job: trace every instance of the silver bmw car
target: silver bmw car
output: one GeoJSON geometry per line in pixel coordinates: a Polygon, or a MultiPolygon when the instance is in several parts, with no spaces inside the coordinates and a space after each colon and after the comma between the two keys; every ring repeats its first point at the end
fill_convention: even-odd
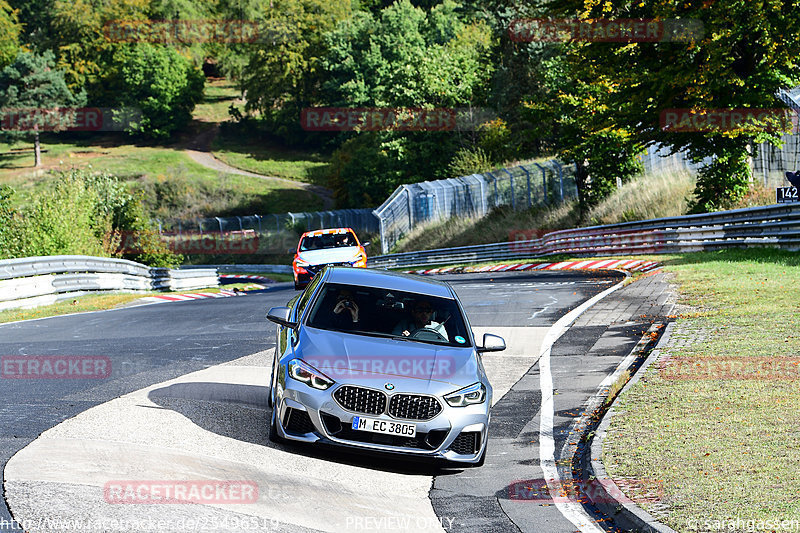
{"type": "Polygon", "coordinates": [[[492,391],[481,361],[481,352],[505,350],[504,339],[487,333],[478,346],[465,313],[450,284],[421,277],[360,268],[326,267],[288,306],[271,308],[266,318],[278,324],[269,402],[273,410],[269,437],[275,441],[290,440],[431,458],[465,466],[481,466],[485,459],[492,391]]]}

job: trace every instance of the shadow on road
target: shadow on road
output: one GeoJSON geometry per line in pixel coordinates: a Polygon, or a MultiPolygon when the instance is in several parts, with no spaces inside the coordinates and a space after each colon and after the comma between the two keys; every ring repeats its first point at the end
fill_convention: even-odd
{"type": "Polygon", "coordinates": [[[360,451],[343,451],[333,446],[309,445],[301,443],[277,444],[270,441],[268,437],[271,409],[266,405],[270,387],[210,382],[191,382],[171,385],[151,391],[147,397],[155,404],[183,415],[199,427],[219,435],[267,448],[277,449],[297,455],[348,465],[401,474],[433,476],[458,474],[464,470],[443,467],[430,461],[404,459],[395,455],[360,451]]]}

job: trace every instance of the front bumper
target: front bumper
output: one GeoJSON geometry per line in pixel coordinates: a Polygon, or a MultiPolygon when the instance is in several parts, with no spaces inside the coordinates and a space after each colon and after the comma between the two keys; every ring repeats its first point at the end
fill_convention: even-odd
{"type": "MultiPolygon", "coordinates": [[[[332,396],[339,384],[326,391],[315,390],[287,378],[287,388],[278,391],[276,427],[279,436],[288,440],[329,445],[433,459],[442,459],[453,462],[476,463],[480,460],[487,442],[489,421],[488,400],[483,404],[456,408],[450,406],[441,399],[442,411],[430,420],[410,420],[394,418],[386,413],[378,415],[358,413],[344,409],[332,396]],[[416,423],[417,435],[413,438],[378,434],[350,429],[354,416],[363,416],[394,422],[416,423]]],[[[393,391],[398,394],[414,394],[413,391],[393,391]]]]}

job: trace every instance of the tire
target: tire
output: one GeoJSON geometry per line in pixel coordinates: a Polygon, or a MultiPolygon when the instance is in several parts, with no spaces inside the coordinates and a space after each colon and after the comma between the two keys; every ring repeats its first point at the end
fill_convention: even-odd
{"type": "Polygon", "coordinates": [[[277,422],[277,414],[276,409],[273,408],[270,424],[269,439],[272,442],[277,444],[286,443],[285,439],[279,436],[276,426],[277,422]]]}
{"type": "Polygon", "coordinates": [[[305,287],[305,285],[296,281],[295,280],[294,285],[295,290],[303,290],[305,287]]]}

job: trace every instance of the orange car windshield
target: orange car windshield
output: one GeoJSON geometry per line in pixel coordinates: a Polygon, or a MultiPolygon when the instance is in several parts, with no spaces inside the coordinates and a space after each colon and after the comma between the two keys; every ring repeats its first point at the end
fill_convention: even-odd
{"type": "Polygon", "coordinates": [[[342,234],[325,234],[313,236],[307,236],[303,238],[300,244],[300,251],[305,251],[344,247],[355,246],[357,245],[355,237],[352,233],[344,233],[342,234]]]}

